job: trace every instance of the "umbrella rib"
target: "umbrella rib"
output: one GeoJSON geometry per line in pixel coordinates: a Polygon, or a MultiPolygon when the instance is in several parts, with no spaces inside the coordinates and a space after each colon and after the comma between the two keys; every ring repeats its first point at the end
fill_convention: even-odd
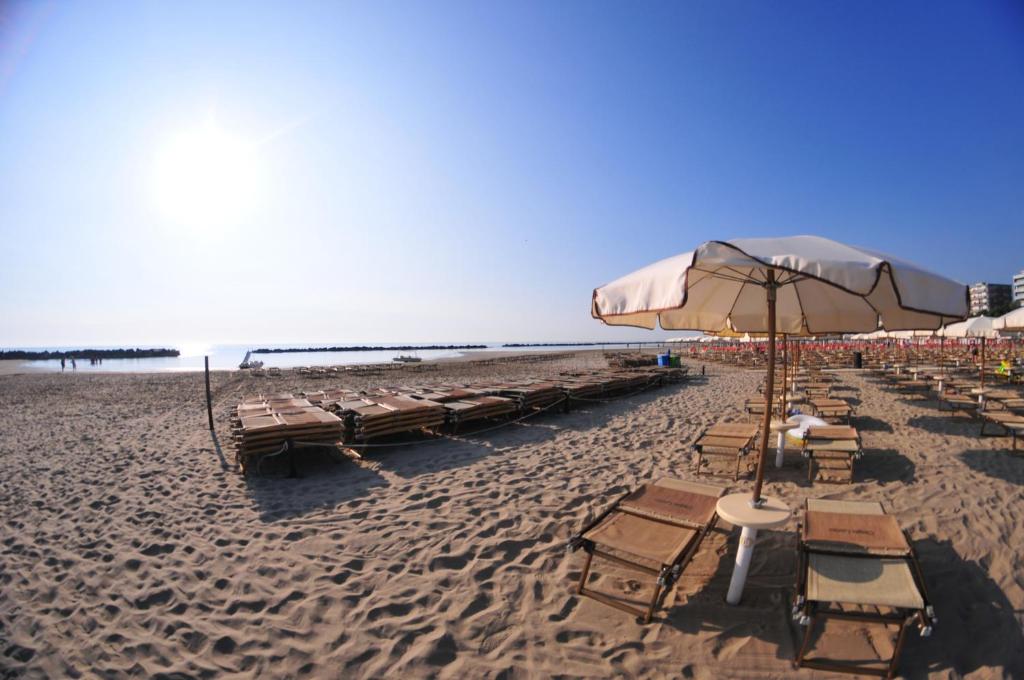
{"type": "Polygon", "coordinates": [[[708,274],[710,278],[714,278],[736,282],[745,283],[754,283],[758,285],[762,285],[765,283],[759,279],[749,276],[730,267],[725,267],[721,270],[712,271],[701,269],[697,267],[691,267],[691,270],[708,274]],[[721,272],[726,271],[734,272],[735,276],[726,275],[721,272]]]}
{"type": "Polygon", "coordinates": [[[800,289],[795,285],[796,281],[794,281],[793,284],[794,292],[796,296],[801,319],[801,326],[807,329],[809,334],[811,332],[806,315],[804,312],[802,298],[800,294],[800,289]]]}
{"type": "Polygon", "coordinates": [[[736,304],[741,296],[745,286],[749,284],[744,282],[734,298],[733,302],[728,313],[726,317],[728,325],[732,328],[733,331],[737,332],[734,324],[731,317],[736,304]]]}

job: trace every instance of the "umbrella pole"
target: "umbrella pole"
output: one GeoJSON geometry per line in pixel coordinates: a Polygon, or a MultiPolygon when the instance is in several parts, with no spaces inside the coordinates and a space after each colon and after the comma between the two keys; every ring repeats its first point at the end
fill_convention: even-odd
{"type": "Polygon", "coordinates": [[[767,273],[767,283],[766,287],[768,311],[768,368],[766,390],[766,403],[761,432],[761,440],[754,488],[752,498],[752,505],[757,508],[763,505],[764,501],[761,497],[771,421],[774,386],[776,327],[776,288],[774,270],[769,269],[767,273]]]}
{"type": "Polygon", "coordinates": [[[985,382],[985,358],[986,338],[982,335],[981,342],[981,353],[980,376],[980,387],[984,390],[985,382]]]}
{"type": "Polygon", "coordinates": [[[786,413],[788,382],[788,377],[787,373],[788,365],[788,347],[787,336],[784,332],[782,336],[783,344],[783,388],[781,398],[781,411],[780,420],[785,421],[786,419],[786,413]]]}

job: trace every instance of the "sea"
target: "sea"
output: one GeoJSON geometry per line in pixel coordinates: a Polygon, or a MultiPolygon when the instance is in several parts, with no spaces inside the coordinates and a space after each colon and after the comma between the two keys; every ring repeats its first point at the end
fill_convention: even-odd
{"type": "MultiPolygon", "coordinates": [[[[322,352],[289,352],[253,354],[252,358],[263,362],[264,367],[293,368],[299,366],[328,366],[390,363],[399,355],[413,355],[424,361],[459,357],[480,352],[507,351],[569,351],[581,349],[621,348],[630,345],[636,347],[639,343],[573,344],[507,348],[500,342],[427,343],[319,343],[310,346],[334,346],[367,345],[381,347],[397,347],[412,345],[485,345],[485,349],[459,350],[408,350],[390,349],[366,351],[322,352]]],[[[102,364],[92,364],[87,360],[77,360],[78,372],[155,372],[200,371],[204,370],[204,357],[209,357],[210,370],[236,370],[248,351],[256,348],[283,349],[296,347],[301,345],[205,345],[195,343],[183,346],[170,346],[182,352],[178,357],[127,359],[104,359],[102,364]]],[[[70,351],[80,349],[117,349],[125,346],[90,345],[90,346],[2,348],[35,351],[70,351]]],[[[26,368],[44,371],[61,371],[59,359],[22,362],[26,368]]],[[[139,346],[138,349],[150,349],[156,346],[139,346]]],[[[65,370],[70,371],[71,366],[69,361],[65,370]]]]}

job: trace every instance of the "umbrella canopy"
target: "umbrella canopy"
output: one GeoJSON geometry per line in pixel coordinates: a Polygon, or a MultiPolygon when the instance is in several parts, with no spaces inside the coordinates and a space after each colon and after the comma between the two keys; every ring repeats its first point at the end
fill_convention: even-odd
{"type": "Polygon", "coordinates": [[[979,378],[982,389],[985,384],[985,339],[999,338],[999,334],[994,325],[996,319],[992,317],[978,316],[966,320],[962,322],[951,324],[939,330],[937,334],[944,338],[981,338],[981,360],[979,366],[979,378]]]}
{"type": "Polygon", "coordinates": [[[1018,331],[1024,331],[1024,306],[995,319],[992,326],[997,330],[1018,331]]]}
{"type": "Polygon", "coordinates": [[[765,332],[769,331],[765,292],[768,271],[773,271],[778,289],[776,331],[798,335],[804,327],[811,334],[875,331],[880,326],[890,330],[935,328],[966,317],[968,306],[967,289],[964,285],[888,255],[813,236],[705,242],[695,250],[654,263],[593,291],[592,315],[611,325],[628,325],[653,329],[660,323],[663,328],[714,331],[765,332]]]}
{"type": "Polygon", "coordinates": [[[775,334],[867,332],[883,327],[890,330],[937,328],[966,316],[968,308],[968,287],[900,259],[815,236],[708,241],[695,250],[656,262],[593,291],[592,315],[607,324],[654,328],[700,330],[714,332],[769,333],[765,416],[762,427],[760,454],[752,500],[754,506],[760,505],[772,406],[775,358],[775,334]]]}
{"type": "Polygon", "coordinates": [[[936,332],[940,337],[953,338],[984,338],[991,339],[1000,337],[995,325],[996,319],[992,317],[980,316],[973,317],[964,321],[948,325],[936,332]]]}

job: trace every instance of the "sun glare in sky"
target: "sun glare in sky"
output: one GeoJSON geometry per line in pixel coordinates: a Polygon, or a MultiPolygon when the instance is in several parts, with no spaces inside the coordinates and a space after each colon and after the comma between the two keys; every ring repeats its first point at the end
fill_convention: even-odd
{"type": "Polygon", "coordinates": [[[212,122],[208,122],[200,127],[184,131],[170,137],[158,151],[156,159],[154,185],[156,202],[160,212],[173,226],[201,230],[221,230],[236,226],[253,214],[261,195],[262,166],[256,145],[212,122]]]}

